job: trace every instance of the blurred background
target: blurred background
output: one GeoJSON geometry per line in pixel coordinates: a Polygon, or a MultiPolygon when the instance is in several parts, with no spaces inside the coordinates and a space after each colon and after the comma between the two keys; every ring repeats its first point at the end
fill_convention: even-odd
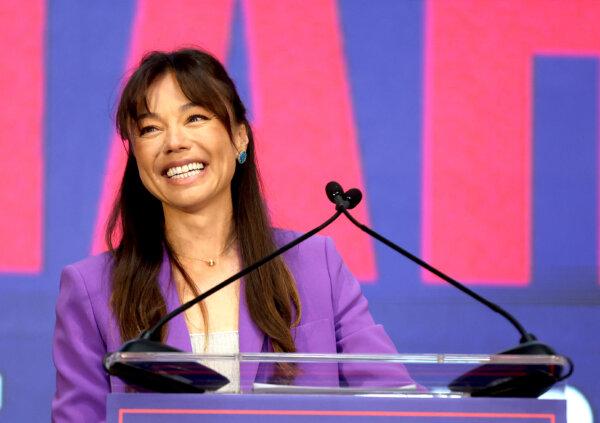
{"type": "MultiPolygon", "coordinates": [[[[0,246],[0,421],[47,421],[54,384],[51,344],[60,271],[65,265],[103,250],[102,229],[124,162],[124,148],[114,131],[114,108],[124,79],[146,51],[196,45],[213,53],[226,64],[251,112],[266,197],[275,225],[304,231],[317,225],[333,212],[323,190],[329,179],[363,189],[366,198],[356,211],[356,217],[513,312],[538,338],[574,360],[577,369],[568,383],[600,414],[600,317],[598,189],[600,2],[592,0],[541,1],[417,0],[193,0],[149,1],[5,0],[0,5],[0,246]]],[[[494,353],[516,346],[519,336],[505,321],[340,221],[327,231],[362,284],[376,320],[384,324],[401,352],[494,353]]]]}

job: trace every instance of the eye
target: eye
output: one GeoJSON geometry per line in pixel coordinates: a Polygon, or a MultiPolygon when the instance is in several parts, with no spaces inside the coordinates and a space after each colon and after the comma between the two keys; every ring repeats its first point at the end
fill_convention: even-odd
{"type": "Polygon", "coordinates": [[[187,120],[188,123],[194,123],[205,122],[210,120],[210,117],[200,114],[193,114],[188,117],[187,120]]]}
{"type": "Polygon", "coordinates": [[[156,126],[148,125],[140,128],[139,131],[140,136],[142,136],[158,131],[158,129],[156,126]]]}

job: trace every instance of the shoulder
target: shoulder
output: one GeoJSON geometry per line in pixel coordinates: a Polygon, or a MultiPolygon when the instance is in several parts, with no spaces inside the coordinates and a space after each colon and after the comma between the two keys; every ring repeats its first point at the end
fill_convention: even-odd
{"type": "MultiPolygon", "coordinates": [[[[337,251],[331,238],[326,236],[315,235],[286,252],[283,256],[287,266],[293,275],[302,300],[309,298],[314,299],[317,293],[322,296],[322,300],[331,302],[333,294],[332,292],[337,284],[337,277],[342,260],[337,251]]],[[[292,241],[303,234],[295,231],[279,229],[274,229],[275,244],[280,247],[292,241]]]]}
{"type": "Polygon", "coordinates": [[[64,284],[74,283],[85,289],[89,295],[93,297],[101,292],[105,293],[109,285],[112,266],[112,256],[108,252],[98,255],[92,256],[68,265],[63,269],[61,277],[61,290],[64,284]]]}
{"type": "MultiPolygon", "coordinates": [[[[327,243],[332,241],[327,237],[318,235],[314,235],[286,252],[283,256],[288,266],[292,268],[300,266],[304,268],[317,268],[326,266],[326,253],[327,243]]],[[[291,230],[281,229],[273,229],[273,235],[276,246],[279,248],[303,235],[303,233],[291,230]]]]}
{"type": "Polygon", "coordinates": [[[108,252],[99,255],[90,257],[68,265],[62,271],[60,282],[60,287],[56,305],[57,317],[65,318],[68,316],[81,318],[85,315],[100,332],[105,342],[114,337],[109,334],[113,319],[109,307],[111,292],[111,280],[112,258],[108,252]]]}
{"type": "MultiPolygon", "coordinates": [[[[319,235],[314,235],[296,246],[287,253],[288,256],[294,256],[298,258],[302,257],[305,259],[309,256],[315,255],[325,259],[324,255],[328,249],[335,249],[333,242],[330,237],[319,235]]],[[[272,230],[275,243],[278,248],[294,240],[303,235],[303,233],[292,230],[282,229],[277,228],[272,230]]]]}
{"type": "Polygon", "coordinates": [[[64,267],[60,279],[60,287],[56,305],[57,318],[63,316],[85,315],[92,320],[96,319],[99,314],[103,316],[107,314],[107,306],[110,295],[110,270],[112,261],[108,252],[100,255],[87,258],[64,267]]]}
{"type": "Polygon", "coordinates": [[[106,272],[110,272],[110,269],[112,265],[112,256],[107,252],[97,255],[91,256],[66,266],[65,269],[73,270],[79,273],[84,276],[89,276],[98,275],[106,272]]]}
{"type": "MultiPolygon", "coordinates": [[[[284,254],[285,261],[290,267],[301,266],[311,268],[315,270],[320,269],[330,271],[337,271],[339,267],[343,262],[341,257],[336,248],[334,242],[330,237],[321,235],[315,235],[301,243],[284,254]]],[[[303,235],[303,233],[291,230],[281,229],[273,229],[275,243],[278,248],[286,244],[303,235]]]]}

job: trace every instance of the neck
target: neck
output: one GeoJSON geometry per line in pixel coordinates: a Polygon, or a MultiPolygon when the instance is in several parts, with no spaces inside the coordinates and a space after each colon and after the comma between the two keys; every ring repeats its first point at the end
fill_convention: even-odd
{"type": "Polygon", "coordinates": [[[231,201],[225,205],[211,206],[192,212],[188,212],[171,208],[167,206],[163,206],[165,221],[166,238],[177,255],[187,258],[210,259],[215,259],[222,254],[231,246],[233,234],[233,215],[231,201]]]}

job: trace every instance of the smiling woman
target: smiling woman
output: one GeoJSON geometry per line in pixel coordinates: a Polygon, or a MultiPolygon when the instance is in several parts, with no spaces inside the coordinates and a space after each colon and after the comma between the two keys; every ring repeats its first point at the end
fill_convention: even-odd
{"type": "MultiPolygon", "coordinates": [[[[145,57],[124,88],[117,113],[118,131],[128,147],[128,158],[119,194],[106,229],[109,252],[66,267],[61,278],[54,343],[54,359],[57,370],[57,388],[53,404],[54,421],[103,421],[107,393],[126,390],[121,381],[108,377],[101,365],[103,356],[156,322],[169,311],[268,254],[296,236],[291,232],[272,228],[263,202],[255,160],[253,136],[243,105],[232,82],[222,65],[206,52],[188,49],[169,53],[153,52],[145,57]]],[[[180,318],[173,319],[160,335],[165,342],[186,352],[259,352],[263,351],[323,353],[395,353],[395,347],[381,326],[374,323],[360,288],[328,238],[315,237],[211,296],[180,318]]],[[[239,389],[239,368],[218,369],[230,379],[229,392],[239,389]]],[[[279,373],[291,383],[297,373],[294,365],[280,366],[279,373]]],[[[413,383],[400,365],[397,377],[398,386],[413,383]]],[[[340,373],[340,383],[346,380],[340,373]]]]}
{"type": "Polygon", "coordinates": [[[210,203],[222,210],[231,210],[231,181],[234,175],[236,159],[240,152],[246,150],[248,143],[245,123],[233,123],[233,139],[217,116],[197,104],[191,103],[181,90],[173,72],[169,72],[156,80],[150,87],[147,94],[147,105],[152,112],[142,113],[137,121],[137,132],[133,138],[132,146],[142,182],[148,191],[163,203],[165,213],[180,209],[204,208],[210,203]]]}

